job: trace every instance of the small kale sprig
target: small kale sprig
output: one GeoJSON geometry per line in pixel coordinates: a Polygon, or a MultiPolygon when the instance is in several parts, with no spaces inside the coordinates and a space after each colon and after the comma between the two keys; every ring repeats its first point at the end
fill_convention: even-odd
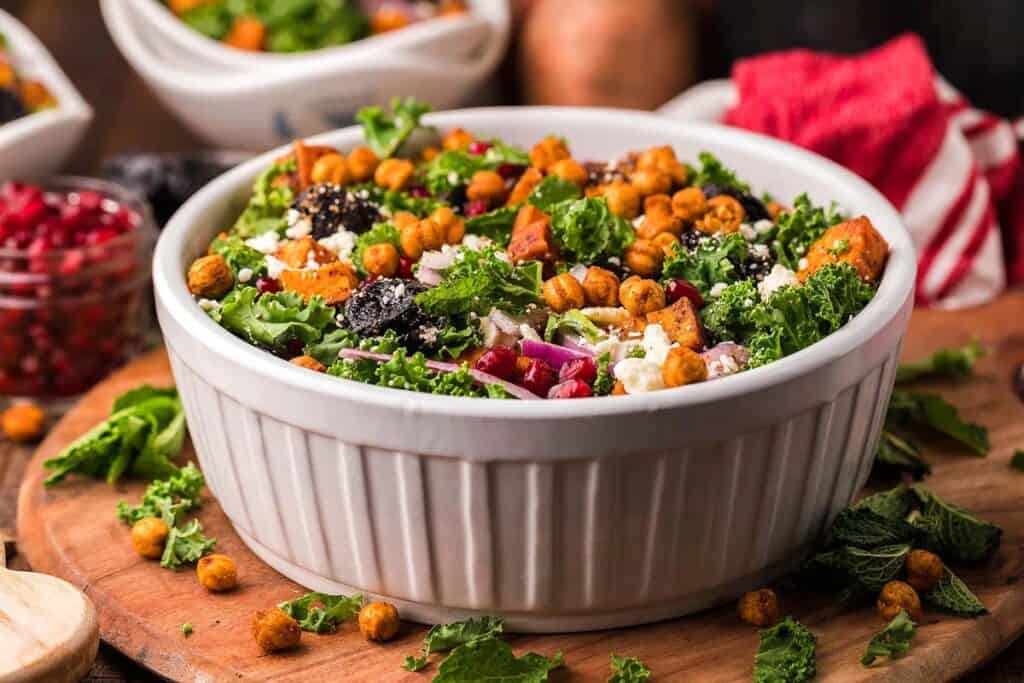
{"type": "Polygon", "coordinates": [[[130,525],[146,517],[157,517],[162,519],[169,528],[173,527],[180,521],[183,514],[200,507],[200,494],[205,482],[202,472],[191,463],[189,463],[168,479],[152,481],[147,487],[140,504],[131,506],[122,501],[118,503],[117,515],[120,520],[130,525]]]}
{"type": "Polygon", "coordinates": [[[366,142],[381,159],[394,156],[402,145],[420,125],[421,117],[431,110],[430,106],[411,97],[403,99],[397,97],[392,99],[390,115],[378,106],[364,107],[357,112],[356,119],[362,124],[366,142]]]}
{"type": "Polygon", "coordinates": [[[754,683],[801,683],[813,679],[816,674],[816,637],[807,628],[791,617],[787,617],[775,626],[760,630],[760,644],[754,660],[754,683]]]}
{"type": "Polygon", "coordinates": [[[195,563],[214,548],[217,540],[203,535],[203,528],[198,519],[194,519],[183,527],[171,527],[160,563],[163,568],[176,569],[185,564],[195,563]]]}
{"type": "Polygon", "coordinates": [[[635,657],[621,657],[617,656],[613,653],[611,656],[611,674],[605,683],[642,683],[649,680],[652,675],[651,670],[647,668],[639,658],[635,657]]]}
{"type": "Polygon", "coordinates": [[[322,634],[334,632],[339,624],[356,616],[363,606],[364,598],[360,593],[352,596],[338,595],[330,595],[318,592],[311,592],[297,599],[280,603],[278,607],[297,621],[303,630],[322,634]]]}
{"type": "Polygon", "coordinates": [[[885,628],[872,637],[861,660],[862,666],[869,667],[880,657],[895,659],[904,656],[911,646],[911,641],[914,637],[916,624],[911,620],[907,611],[901,609],[885,628]]]}

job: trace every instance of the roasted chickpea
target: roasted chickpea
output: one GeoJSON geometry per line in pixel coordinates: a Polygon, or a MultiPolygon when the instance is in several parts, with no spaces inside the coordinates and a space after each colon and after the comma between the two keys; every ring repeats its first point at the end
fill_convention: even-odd
{"type": "Polygon", "coordinates": [[[181,15],[210,2],[210,0],[169,0],[168,5],[175,14],[181,15]]]}
{"type": "Polygon", "coordinates": [[[419,157],[421,161],[425,162],[429,162],[439,156],[441,152],[437,147],[433,146],[429,146],[420,151],[419,157]]]}
{"type": "Polygon", "coordinates": [[[417,224],[421,218],[409,212],[399,211],[392,216],[392,223],[400,230],[408,226],[417,224]]]}
{"type": "Polygon", "coordinates": [[[530,167],[519,178],[514,187],[507,200],[507,205],[512,205],[519,204],[526,202],[532,192],[542,181],[544,176],[540,170],[530,167]]]}
{"type": "Polygon", "coordinates": [[[369,603],[362,607],[358,615],[359,630],[367,640],[386,641],[394,637],[400,627],[399,611],[391,604],[377,601],[369,603]]]}
{"type": "Polygon", "coordinates": [[[664,254],[662,250],[647,239],[637,239],[626,250],[624,256],[624,263],[631,271],[640,275],[648,276],[653,275],[660,271],[664,258],[664,254]]]}
{"type": "Polygon", "coordinates": [[[463,128],[457,127],[446,132],[442,139],[442,146],[445,151],[461,151],[466,149],[471,143],[475,141],[475,137],[463,128]]]}
{"type": "Polygon", "coordinates": [[[768,201],[766,207],[772,220],[777,220],[780,215],[789,212],[788,207],[776,201],[768,201]]]}
{"type": "Polygon", "coordinates": [[[466,193],[467,198],[471,200],[484,200],[492,204],[498,203],[506,194],[505,180],[496,172],[483,170],[474,173],[467,188],[466,193]]]}
{"type": "Polygon", "coordinates": [[[738,613],[741,620],[749,624],[760,627],[773,626],[779,619],[780,614],[777,597],[772,589],[761,589],[745,593],[741,598],[738,604],[738,613]]]}
{"type": "Polygon", "coordinates": [[[652,216],[672,216],[672,204],[671,197],[666,194],[655,194],[645,198],[644,203],[644,214],[649,217],[652,216]]]}
{"type": "Polygon", "coordinates": [[[636,188],[631,185],[621,181],[610,184],[602,187],[600,191],[612,213],[628,220],[635,218],[639,215],[640,201],[640,195],[636,188]]]}
{"type": "Polygon", "coordinates": [[[444,235],[444,242],[448,244],[460,244],[465,235],[465,223],[453,210],[447,207],[439,207],[430,214],[429,219],[435,222],[441,229],[444,235]]]}
{"type": "Polygon", "coordinates": [[[695,228],[699,231],[706,234],[724,234],[736,232],[745,218],[745,211],[739,201],[729,195],[718,195],[707,201],[707,212],[700,218],[695,221],[695,228]]]}
{"type": "Polygon", "coordinates": [[[370,18],[370,27],[373,34],[379,34],[397,30],[404,28],[409,25],[409,17],[401,9],[392,6],[384,5],[373,12],[370,18]]]}
{"type": "Polygon", "coordinates": [[[637,235],[642,238],[648,239],[652,239],[658,235],[666,233],[674,235],[678,235],[682,233],[683,226],[680,220],[670,213],[666,214],[656,212],[653,214],[646,214],[643,220],[637,229],[637,235]]]}
{"type": "Polygon", "coordinates": [[[545,303],[553,310],[559,313],[582,307],[585,300],[584,288],[570,273],[564,273],[546,280],[543,286],[543,292],[545,303]]]}
{"type": "Polygon", "coordinates": [[[548,136],[531,148],[530,155],[531,165],[542,170],[548,170],[552,165],[561,160],[570,158],[570,153],[565,141],[558,137],[552,136],[548,136]]]}
{"type": "Polygon", "coordinates": [[[920,593],[926,593],[932,591],[943,578],[944,568],[942,560],[935,554],[925,550],[918,549],[910,552],[906,557],[905,566],[907,573],[907,583],[920,593]]]}
{"type": "Polygon", "coordinates": [[[358,183],[365,182],[374,177],[374,174],[379,164],[379,159],[370,147],[360,146],[352,149],[347,156],[347,165],[352,181],[358,183]]]}
{"type": "Polygon", "coordinates": [[[200,584],[209,591],[220,592],[231,590],[237,586],[237,568],[235,562],[228,556],[221,554],[212,554],[200,558],[197,563],[197,576],[200,584]]]}
{"type": "Polygon", "coordinates": [[[891,620],[896,617],[901,609],[906,610],[912,620],[920,622],[922,614],[920,598],[914,588],[907,583],[900,581],[889,581],[882,589],[877,600],[877,608],[881,616],[886,620],[891,620]]]}
{"type": "Polygon", "coordinates": [[[374,181],[378,186],[393,190],[401,190],[409,183],[415,170],[413,162],[408,160],[391,158],[383,161],[378,165],[374,173],[374,181]]]}
{"type": "Polygon", "coordinates": [[[164,547],[169,534],[169,528],[163,520],[157,517],[145,517],[134,523],[131,530],[131,542],[136,552],[141,556],[148,559],[157,559],[161,557],[164,551],[164,547]]]}
{"type": "Polygon", "coordinates": [[[444,243],[445,236],[441,227],[431,219],[423,219],[414,224],[403,227],[400,231],[400,244],[403,254],[410,259],[419,260],[424,251],[439,250],[444,243]]]}
{"type": "Polygon", "coordinates": [[[188,272],[187,281],[189,291],[194,295],[202,298],[217,299],[225,295],[234,286],[234,276],[224,257],[218,254],[213,254],[198,258],[191,265],[188,272]]]}
{"type": "Polygon", "coordinates": [[[33,403],[25,402],[18,402],[7,407],[0,416],[0,426],[4,435],[13,441],[22,442],[34,441],[43,435],[46,421],[46,414],[40,407],[33,403]]]}
{"type": "Polygon", "coordinates": [[[661,249],[666,258],[671,257],[675,252],[681,243],[679,238],[670,232],[663,232],[658,234],[651,239],[652,244],[661,249]]]}
{"type": "Polygon", "coordinates": [[[705,381],[707,377],[707,367],[702,357],[697,352],[685,347],[673,347],[667,354],[662,370],[662,377],[664,384],[668,387],[677,387],[705,381]]]}
{"type": "Polygon", "coordinates": [[[585,168],[578,162],[570,158],[558,161],[550,166],[549,173],[569,182],[573,183],[581,187],[588,183],[589,175],[585,168]]]}
{"type": "Polygon", "coordinates": [[[659,283],[654,280],[642,278],[636,275],[628,277],[619,287],[619,299],[622,306],[636,317],[665,308],[666,300],[665,291],[659,283]]]}
{"type": "Polygon", "coordinates": [[[697,187],[690,187],[677,191],[672,198],[672,211],[675,216],[687,224],[691,224],[705,214],[708,209],[707,200],[703,191],[697,187]]]}
{"type": "Polygon", "coordinates": [[[258,645],[263,651],[268,653],[293,648],[299,644],[301,636],[301,630],[297,621],[279,608],[274,608],[257,611],[254,615],[251,630],[252,634],[258,645]]]}
{"type": "Polygon", "coordinates": [[[326,367],[315,358],[307,355],[301,355],[290,359],[288,363],[316,372],[326,372],[326,367]]]}
{"type": "Polygon", "coordinates": [[[226,44],[241,50],[254,51],[261,51],[267,32],[267,26],[261,21],[253,17],[240,16],[235,19],[227,34],[222,40],[226,44]]]}
{"type": "Polygon", "coordinates": [[[637,169],[655,171],[668,175],[672,185],[684,185],[687,178],[686,168],[676,157],[674,150],[669,146],[662,146],[649,149],[639,156],[636,163],[637,169]]]}
{"type": "Polygon", "coordinates": [[[619,278],[609,270],[594,266],[588,268],[582,284],[586,304],[590,306],[615,307],[619,306],[618,293],[620,282],[619,278]]]}
{"type": "Polygon", "coordinates": [[[398,251],[394,245],[389,243],[382,243],[369,246],[362,252],[362,262],[365,269],[371,276],[392,277],[397,272],[399,265],[399,256],[398,251]]]}
{"type": "Polygon", "coordinates": [[[311,173],[311,179],[314,184],[327,183],[331,183],[339,185],[344,185],[348,184],[350,177],[346,160],[341,154],[335,153],[329,153],[319,158],[314,164],[311,173]]]}
{"type": "Polygon", "coordinates": [[[630,181],[640,195],[645,196],[661,194],[669,192],[672,186],[672,178],[668,174],[655,170],[642,170],[635,171],[630,177],[630,181]]]}

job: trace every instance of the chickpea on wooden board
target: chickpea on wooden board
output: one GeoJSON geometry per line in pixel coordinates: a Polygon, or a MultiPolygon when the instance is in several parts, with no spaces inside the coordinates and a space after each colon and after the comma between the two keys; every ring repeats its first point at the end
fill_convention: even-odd
{"type": "Polygon", "coordinates": [[[3,410],[0,414],[0,428],[6,437],[17,442],[30,442],[38,439],[44,434],[46,423],[46,414],[44,410],[33,403],[23,401],[14,403],[3,410]]]}

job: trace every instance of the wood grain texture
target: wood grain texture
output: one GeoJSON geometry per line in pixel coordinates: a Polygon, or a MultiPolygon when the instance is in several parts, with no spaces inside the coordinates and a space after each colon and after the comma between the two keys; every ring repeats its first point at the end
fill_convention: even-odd
{"type": "MultiPolygon", "coordinates": [[[[301,649],[281,656],[262,656],[247,633],[252,611],[301,594],[302,589],[266,567],[242,545],[214,500],[205,500],[200,517],[211,534],[219,538],[218,549],[237,559],[241,581],[240,590],[227,595],[209,595],[197,583],[192,571],[170,572],[137,557],[130,549],[127,530],[112,514],[119,498],[138,499],[143,485],[131,482],[114,490],[99,482],[76,479],[49,491],[42,489],[40,462],[104,416],[116,394],[141,382],[167,384],[171,381],[164,355],[158,352],[139,360],[97,388],[56,427],[30,463],[19,500],[19,537],[21,550],[37,570],[57,574],[84,588],[97,605],[104,639],[151,669],[176,680],[237,677],[258,680],[416,681],[424,678],[399,669],[403,656],[414,652],[424,628],[406,623],[396,640],[385,645],[368,645],[349,623],[333,636],[304,635],[301,649]],[[187,640],[179,634],[182,622],[192,622],[196,633],[187,640]]],[[[928,483],[939,493],[1006,528],[1002,549],[986,566],[960,571],[993,613],[974,621],[931,615],[917,637],[911,657],[867,671],[857,662],[868,639],[883,624],[871,609],[842,613],[830,600],[793,591],[781,594],[784,607],[810,626],[819,637],[819,670],[822,680],[928,682],[960,677],[995,655],[1024,630],[1024,587],[1018,581],[1024,573],[1024,476],[1007,466],[1013,449],[1024,445],[1024,409],[1009,388],[1010,369],[1024,360],[1024,330],[1015,322],[1024,319],[1024,295],[1016,294],[969,313],[918,312],[905,345],[906,357],[918,357],[938,347],[978,338],[993,351],[979,365],[975,380],[933,387],[956,402],[962,413],[989,426],[994,447],[988,459],[968,456],[944,443],[929,444],[936,473],[928,483]]],[[[558,636],[520,636],[511,639],[516,648],[550,654],[562,650],[568,664],[555,681],[604,680],[610,652],[642,657],[663,680],[735,681],[748,679],[758,634],[738,622],[731,609],[721,609],[677,620],[623,630],[558,636]]]]}

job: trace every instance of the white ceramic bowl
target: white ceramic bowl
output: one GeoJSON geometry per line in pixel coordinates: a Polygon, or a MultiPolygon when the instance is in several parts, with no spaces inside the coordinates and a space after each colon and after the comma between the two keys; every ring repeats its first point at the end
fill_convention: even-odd
{"type": "Polygon", "coordinates": [[[113,39],[125,57],[165,103],[191,129],[218,147],[262,150],[297,137],[304,137],[351,123],[358,108],[367,105],[387,105],[394,94],[411,95],[441,108],[455,107],[477,93],[503,57],[508,35],[508,8],[504,0],[490,6],[494,19],[478,53],[467,59],[449,59],[419,51],[364,49],[357,44],[297,57],[294,65],[241,71],[206,62],[200,54],[189,60],[181,50],[171,55],[157,30],[149,29],[124,0],[101,0],[102,13],[113,39]]]}
{"type": "Polygon", "coordinates": [[[484,41],[493,36],[504,36],[508,32],[510,20],[507,0],[469,0],[470,13],[415,23],[406,29],[368,37],[345,46],[303,53],[283,54],[243,51],[208,38],[192,29],[171,12],[162,0],[134,0],[125,4],[130,13],[137,18],[148,42],[169,59],[197,60],[209,65],[217,65],[234,70],[245,70],[283,68],[301,69],[308,65],[326,60],[348,61],[398,52],[414,52],[435,57],[454,59],[469,58],[484,47],[484,41]]]}
{"type": "MultiPolygon", "coordinates": [[[[442,113],[428,119],[442,129],[456,125],[525,146],[554,131],[567,137],[577,158],[604,159],[653,145],[672,144],[688,160],[709,149],[758,188],[788,199],[805,190],[819,203],[833,199],[852,212],[868,214],[892,246],[890,261],[874,300],[840,331],[814,346],[763,368],[683,389],[579,401],[525,402],[443,397],[380,388],[304,371],[236,339],[207,318],[185,289],[184,272],[216,232],[233,221],[256,175],[283,150],[266,154],[216,179],[186,204],[165,228],[155,253],[154,276],[158,313],[193,439],[210,487],[246,543],[269,564],[305,586],[329,592],[366,592],[387,597],[414,621],[435,622],[483,614],[502,614],[514,630],[569,631],[628,625],[685,614],[728,599],[783,572],[853,497],[868,476],[912,303],[914,250],[897,212],[867,183],[831,162],[784,143],[725,127],[677,123],[650,114],[567,108],[498,108],[442,113]]],[[[360,130],[352,128],[317,137],[315,141],[348,148],[361,142],[360,130]]]]}
{"type": "Polygon", "coordinates": [[[6,12],[0,10],[0,31],[6,38],[18,72],[44,83],[58,103],[56,108],[32,114],[0,126],[0,179],[22,179],[39,180],[49,176],[61,168],[87,128],[92,118],[92,111],[40,42],[27,28],[6,12]]]}

